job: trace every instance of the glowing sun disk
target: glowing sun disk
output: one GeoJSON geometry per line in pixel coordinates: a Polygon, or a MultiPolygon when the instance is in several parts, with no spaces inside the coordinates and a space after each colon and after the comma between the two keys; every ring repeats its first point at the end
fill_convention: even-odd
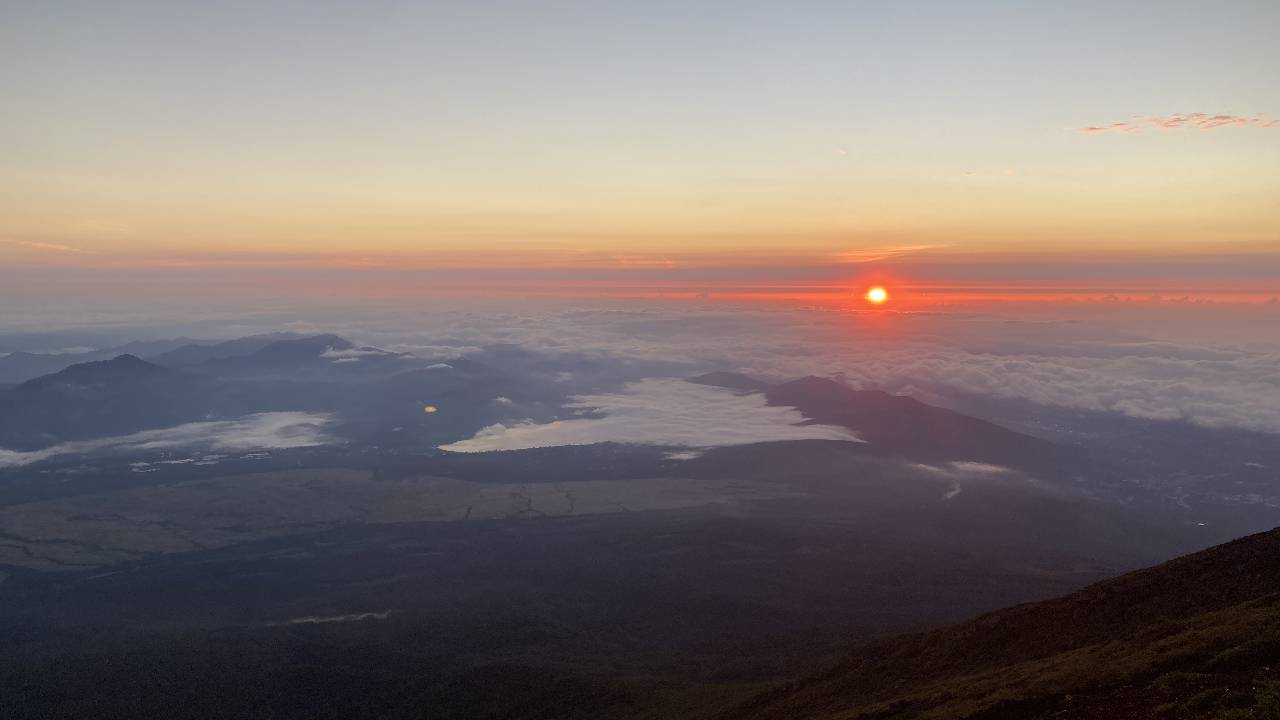
{"type": "Polygon", "coordinates": [[[874,304],[880,304],[885,302],[888,298],[888,292],[884,287],[876,286],[869,289],[866,293],[865,298],[870,302],[874,304]]]}

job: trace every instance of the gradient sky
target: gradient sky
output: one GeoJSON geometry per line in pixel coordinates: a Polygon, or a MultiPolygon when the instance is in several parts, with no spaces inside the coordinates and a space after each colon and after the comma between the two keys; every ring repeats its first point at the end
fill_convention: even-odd
{"type": "Polygon", "coordinates": [[[563,268],[816,267],[903,262],[955,269],[1005,263],[1028,271],[1047,261],[1078,268],[1113,264],[1118,274],[1173,263],[1190,280],[1210,260],[1205,278],[1280,281],[1280,125],[1279,6],[1274,0],[1217,2],[387,2],[77,2],[0,0],[0,262],[11,267],[394,267],[563,268]]]}

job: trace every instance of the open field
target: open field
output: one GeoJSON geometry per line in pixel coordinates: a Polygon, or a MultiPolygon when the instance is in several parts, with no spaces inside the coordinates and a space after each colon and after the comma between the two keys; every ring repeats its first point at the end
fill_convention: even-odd
{"type": "Polygon", "coordinates": [[[314,469],[239,475],[15,505],[0,509],[0,564],[43,570],[71,569],[106,565],[153,555],[221,547],[237,543],[359,524],[515,519],[679,509],[785,495],[785,488],[760,482],[672,478],[583,481],[552,483],[486,483],[438,477],[375,479],[372,472],[343,469],[314,469]]]}

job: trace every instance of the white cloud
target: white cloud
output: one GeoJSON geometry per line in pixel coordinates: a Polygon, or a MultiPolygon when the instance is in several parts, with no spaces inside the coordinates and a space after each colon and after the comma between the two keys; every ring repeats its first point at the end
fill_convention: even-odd
{"type": "Polygon", "coordinates": [[[415,356],[427,359],[446,359],[481,352],[482,348],[477,345],[415,344],[392,343],[388,347],[393,351],[406,353],[410,356],[415,356]]]}
{"type": "Polygon", "coordinates": [[[235,451],[262,449],[285,449],[319,445],[333,441],[322,429],[332,421],[328,414],[297,412],[270,412],[251,415],[232,420],[189,423],[169,428],[143,431],[128,435],[62,443],[35,451],[17,451],[0,448],[0,467],[21,466],[57,456],[105,451],[151,450],[182,447],[235,451]]]}
{"type": "Polygon", "coordinates": [[[900,313],[876,322],[857,313],[810,308],[687,305],[677,307],[634,305],[627,309],[564,310],[547,314],[530,323],[520,318],[494,318],[495,328],[469,317],[469,328],[447,328],[477,345],[507,341],[535,351],[640,362],[684,363],[693,373],[716,369],[733,369],[779,380],[806,375],[842,375],[851,385],[916,395],[928,401],[967,394],[1150,419],[1180,419],[1209,427],[1236,427],[1280,434],[1280,338],[1267,330],[1280,320],[1274,309],[1154,307],[1133,309],[1059,306],[1046,317],[965,313],[900,313]],[[1230,342],[1214,341],[1220,331],[1239,338],[1230,342]],[[1169,331],[1165,337],[1151,337],[1142,333],[1169,331]],[[1206,339],[1187,340],[1177,336],[1202,336],[1206,339]]]}
{"type": "Polygon", "coordinates": [[[1280,433],[1280,353],[1245,352],[1229,360],[1208,360],[1191,357],[1180,357],[1174,352],[1162,357],[1120,356],[1076,357],[975,353],[955,348],[937,348],[873,359],[848,368],[847,375],[854,384],[902,391],[959,392],[996,398],[1029,400],[1036,403],[1078,410],[1118,413],[1138,418],[1162,420],[1185,420],[1207,426],[1232,426],[1280,433]]]}
{"type": "Polygon", "coordinates": [[[1018,475],[1009,468],[997,465],[970,461],[954,461],[939,465],[932,465],[913,463],[912,467],[948,481],[948,487],[940,499],[945,501],[953,499],[961,494],[966,483],[999,478],[1011,478],[1018,475]]]}
{"type": "Polygon", "coordinates": [[[1009,468],[997,465],[970,461],[953,461],[940,466],[921,464],[912,464],[916,468],[934,474],[944,475],[948,477],[989,477],[1009,474],[1015,472],[1009,468]]]}
{"type": "Polygon", "coordinates": [[[458,452],[476,452],[612,442],[700,448],[771,441],[813,439],[858,441],[857,437],[845,428],[823,425],[799,425],[806,420],[796,409],[785,407],[769,406],[762,395],[735,393],[727,390],[666,378],[643,380],[626,385],[621,392],[579,396],[569,408],[592,411],[601,417],[554,421],[549,423],[496,424],[482,429],[472,438],[446,445],[442,449],[458,452]]]}
{"type": "Polygon", "coordinates": [[[357,360],[364,357],[375,356],[383,356],[394,355],[394,353],[375,347],[366,347],[342,349],[336,349],[330,346],[319,356],[323,358],[332,359],[336,362],[348,360],[357,360]]]}

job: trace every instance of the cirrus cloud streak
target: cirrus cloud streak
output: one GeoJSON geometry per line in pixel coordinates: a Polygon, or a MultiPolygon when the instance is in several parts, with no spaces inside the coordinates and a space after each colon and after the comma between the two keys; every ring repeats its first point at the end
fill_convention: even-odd
{"type": "Polygon", "coordinates": [[[1076,131],[1085,134],[1129,134],[1138,133],[1144,127],[1152,127],[1163,130],[1192,129],[1205,131],[1223,127],[1253,127],[1267,129],[1280,126],[1280,120],[1261,114],[1246,117],[1226,114],[1188,113],[1177,113],[1164,117],[1139,117],[1129,121],[1080,128],[1076,131]]]}

